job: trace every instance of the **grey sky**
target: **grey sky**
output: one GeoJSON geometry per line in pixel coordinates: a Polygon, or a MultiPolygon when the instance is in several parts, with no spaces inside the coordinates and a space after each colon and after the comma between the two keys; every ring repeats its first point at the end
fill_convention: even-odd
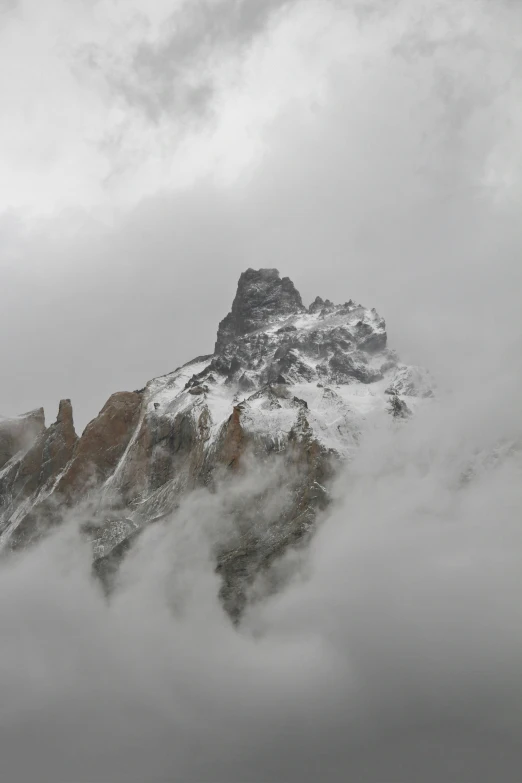
{"type": "Polygon", "coordinates": [[[470,460],[520,432],[522,229],[520,219],[522,155],[522,8],[518,2],[475,0],[266,1],[114,0],[0,0],[0,259],[2,278],[0,318],[1,414],[9,416],[44,404],[48,422],[55,417],[60,397],[71,397],[79,431],[115,390],[141,388],[149,379],[213,349],[218,322],[229,309],[240,272],[249,267],[275,267],[292,278],[307,304],[316,296],[374,306],[386,318],[390,343],[406,360],[424,365],[457,394],[395,439],[370,432],[351,472],[339,479],[337,508],[316,539],[307,562],[285,561],[294,578],[293,587],[252,613],[243,633],[233,631],[217,604],[215,575],[206,559],[205,530],[220,531],[220,498],[192,497],[167,531],[152,530],[123,569],[129,588],[109,607],[89,581],[89,553],[80,549],[70,530],[0,573],[0,624],[2,628],[0,731],[2,768],[11,780],[181,781],[217,783],[339,781],[352,771],[353,783],[518,783],[521,761],[520,740],[520,466],[516,454],[461,491],[456,482],[470,460]],[[172,604],[182,608],[173,623],[172,604]]]}
{"type": "MultiPolygon", "coordinates": [[[[522,13],[513,6],[473,5],[413,4],[405,1],[391,7],[376,3],[373,15],[354,14],[342,4],[264,5],[262,13],[250,4],[204,4],[180,17],[184,24],[176,33],[172,14],[166,15],[165,31],[152,36],[152,22],[136,27],[120,48],[124,77],[146,95],[162,96],[146,79],[164,79],[174,90],[177,78],[168,68],[184,67],[203,46],[202,60],[225,64],[212,117],[202,114],[197,130],[167,103],[160,136],[156,119],[129,105],[112,147],[102,147],[109,183],[121,177],[117,189],[93,192],[88,162],[67,139],[65,159],[56,147],[34,160],[34,193],[29,186],[9,209],[8,190],[0,226],[3,250],[2,365],[4,370],[1,409],[5,416],[44,404],[50,421],[61,396],[71,396],[80,429],[115,389],[140,387],[150,378],[211,349],[217,324],[229,307],[239,273],[248,266],[275,266],[292,278],[307,301],[318,295],[343,300],[352,297],[379,310],[387,320],[391,344],[419,363],[454,366],[484,339],[501,344],[517,337],[517,298],[521,282],[520,239],[516,207],[520,192],[519,110],[520,50],[514,30],[522,30],[522,13]],[[234,156],[234,127],[251,120],[246,94],[263,106],[270,101],[269,85],[274,105],[247,127],[244,160],[229,183],[213,173],[222,149],[234,156]],[[217,157],[179,183],[173,168],[171,188],[156,168],[142,168],[148,150],[161,168],[215,144],[217,157]],[[151,63],[146,77],[135,64],[146,50],[151,63]],[[48,199],[39,200],[39,181],[49,172],[48,199]],[[219,105],[232,112],[223,129],[219,125],[219,105]],[[89,195],[87,207],[74,200],[84,185],[89,195]],[[52,178],[61,166],[72,186],[52,178]],[[233,93],[237,76],[243,77],[242,93],[233,93]],[[56,208],[45,210],[54,193],[56,208]],[[227,126],[232,139],[226,148],[227,126]]],[[[76,99],[92,102],[96,91],[115,109],[114,100],[96,80],[85,93],[81,71],[76,99]]],[[[54,2],[56,30],[74,28],[74,13],[54,2]]],[[[33,155],[40,141],[26,130],[25,157],[33,155]]],[[[99,119],[99,145],[112,130],[99,119]]],[[[16,159],[4,163],[16,180],[16,159]]],[[[27,23],[35,7],[27,2],[27,23]]],[[[41,130],[52,135],[53,122],[41,130]]],[[[135,14],[147,12],[135,2],[135,14]]]]}
{"type": "MultiPolygon", "coordinates": [[[[130,110],[144,111],[149,121],[154,122],[163,114],[171,115],[173,125],[192,120],[211,122],[216,94],[216,62],[235,52],[243,52],[256,37],[269,33],[273,17],[290,5],[296,5],[300,0],[266,0],[262,3],[253,3],[246,0],[206,0],[196,3],[173,3],[175,10],[166,14],[160,36],[149,39],[145,36],[134,41],[126,52],[124,61],[112,51],[95,41],[81,48],[78,54],[78,61],[99,72],[116,97],[123,97],[130,110]]],[[[141,16],[146,32],[146,13],[142,10],[141,16]]]]}

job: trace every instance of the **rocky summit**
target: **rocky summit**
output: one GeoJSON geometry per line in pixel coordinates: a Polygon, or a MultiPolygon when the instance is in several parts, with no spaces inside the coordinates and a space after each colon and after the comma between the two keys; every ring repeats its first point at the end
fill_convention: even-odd
{"type": "Polygon", "coordinates": [[[231,310],[219,324],[214,354],[196,358],[171,373],[151,380],[143,390],[113,394],[79,439],[74,431],[71,403],[63,399],[56,422],[46,428],[42,409],[13,419],[0,419],[0,537],[4,553],[30,545],[74,516],[93,546],[93,570],[110,593],[123,557],[149,524],[167,520],[192,490],[203,489],[211,493],[228,486],[244,487],[228,494],[229,533],[212,544],[217,572],[222,576],[221,598],[232,619],[237,619],[250,597],[256,578],[266,573],[289,546],[304,543],[313,531],[318,513],[329,504],[329,486],[339,465],[353,455],[366,422],[375,416],[390,426],[409,416],[433,393],[430,377],[422,368],[401,365],[395,352],[388,348],[385,321],[378,313],[350,300],[337,305],[317,297],[307,309],[292,281],[274,269],[248,270],[241,275],[231,310]],[[249,473],[257,475],[256,482],[244,482],[249,473]]]}

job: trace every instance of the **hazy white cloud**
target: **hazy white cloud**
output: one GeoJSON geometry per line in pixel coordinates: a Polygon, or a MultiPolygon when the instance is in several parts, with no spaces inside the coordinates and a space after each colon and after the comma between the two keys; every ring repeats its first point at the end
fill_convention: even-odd
{"type": "MultiPolygon", "coordinates": [[[[228,487],[212,496],[202,492],[190,497],[164,526],[151,526],[124,564],[118,589],[109,604],[91,578],[88,549],[80,546],[73,519],[46,543],[3,566],[0,576],[0,621],[2,625],[0,740],[3,773],[9,780],[150,781],[169,779],[217,782],[338,780],[348,771],[360,783],[415,783],[511,781],[518,772],[522,662],[520,530],[518,515],[522,500],[520,450],[507,450],[491,460],[492,448],[507,436],[521,444],[522,419],[512,406],[507,434],[505,412],[488,399],[471,398],[460,390],[431,404],[414,420],[391,432],[370,421],[353,464],[338,479],[334,512],[325,517],[308,553],[286,558],[287,588],[255,605],[237,630],[227,620],[217,598],[218,584],[209,553],[215,541],[230,534],[228,487]]],[[[515,403],[514,376],[502,388],[507,405],[515,403]]],[[[246,498],[257,486],[248,479],[234,490],[246,498]]]]}
{"type": "Polygon", "coordinates": [[[230,2],[124,3],[101,0],[95,3],[54,1],[45,5],[25,0],[14,11],[2,31],[1,49],[3,110],[9,121],[2,125],[3,208],[15,207],[46,215],[67,207],[102,208],[109,213],[120,205],[129,206],[161,189],[187,187],[203,176],[216,176],[227,183],[259,156],[264,128],[287,100],[313,99],[318,93],[326,64],[339,53],[322,45],[311,63],[307,60],[314,36],[333,21],[331,8],[314,2],[279,0],[263,3],[230,2]]]}

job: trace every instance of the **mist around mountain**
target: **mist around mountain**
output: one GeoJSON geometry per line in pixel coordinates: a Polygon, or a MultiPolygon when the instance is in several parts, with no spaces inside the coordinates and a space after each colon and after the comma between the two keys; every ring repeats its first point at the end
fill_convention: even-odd
{"type": "Polygon", "coordinates": [[[115,394],[79,440],[73,430],[71,405],[62,402],[57,422],[46,429],[40,412],[9,425],[1,478],[22,493],[22,505],[5,506],[4,553],[0,570],[0,620],[2,628],[0,738],[2,776],[8,781],[208,781],[214,783],[351,779],[359,783],[480,783],[516,780],[521,760],[522,636],[521,581],[522,435],[517,364],[491,361],[489,381],[472,372],[453,389],[419,368],[407,368],[387,345],[385,323],[378,314],[349,300],[343,306],[317,299],[306,308],[292,283],[273,270],[247,271],[241,279],[231,312],[220,324],[215,353],[150,382],[145,390],[115,394]]]}

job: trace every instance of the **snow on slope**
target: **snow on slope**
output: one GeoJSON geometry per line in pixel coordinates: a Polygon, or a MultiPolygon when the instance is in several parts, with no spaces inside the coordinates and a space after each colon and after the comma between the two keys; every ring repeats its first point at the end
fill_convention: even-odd
{"type": "MultiPolygon", "coordinates": [[[[259,436],[272,443],[275,450],[283,448],[302,411],[317,443],[341,457],[348,457],[356,446],[361,429],[368,418],[386,412],[391,394],[405,394],[411,397],[425,398],[432,394],[429,375],[421,369],[398,364],[396,354],[386,347],[385,322],[374,309],[367,309],[350,301],[340,306],[317,298],[307,312],[300,304],[298,312],[289,314],[287,301],[283,314],[273,310],[257,326],[244,334],[235,334],[225,342],[222,338],[220,353],[194,360],[170,374],[155,379],[148,384],[146,392],[146,415],[175,418],[181,412],[193,410],[195,415],[205,406],[210,415],[210,437],[206,443],[209,449],[236,406],[240,410],[242,430],[254,437],[259,436]]],[[[255,278],[249,292],[259,300],[260,292],[259,283],[255,278]]],[[[257,318],[262,318],[262,309],[257,306],[257,318]]],[[[415,407],[416,402],[410,399],[409,408],[415,407]]]]}

